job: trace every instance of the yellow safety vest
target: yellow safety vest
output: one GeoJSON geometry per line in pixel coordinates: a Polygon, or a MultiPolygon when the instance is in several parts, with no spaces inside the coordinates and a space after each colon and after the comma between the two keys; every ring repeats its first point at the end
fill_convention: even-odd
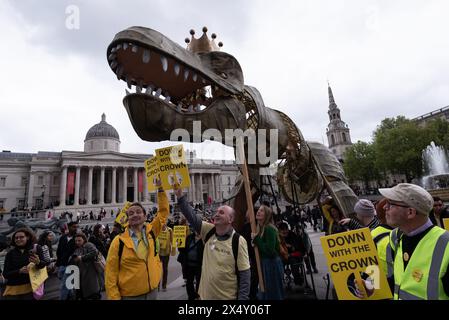
{"type": "MultiPolygon", "coordinates": [[[[379,258],[379,266],[387,277],[391,277],[391,274],[388,274],[387,261],[387,247],[389,243],[389,237],[391,230],[381,225],[371,230],[371,234],[376,246],[379,258]]],[[[392,270],[392,268],[389,269],[392,270]]]]}
{"type": "Polygon", "coordinates": [[[393,268],[395,285],[394,290],[394,300],[449,300],[449,296],[444,291],[441,279],[448,269],[449,261],[449,233],[440,227],[434,226],[420,241],[413,252],[405,270],[404,269],[402,245],[401,235],[398,236],[398,229],[394,229],[390,235],[390,241],[387,247],[387,262],[393,262],[393,268]]]}

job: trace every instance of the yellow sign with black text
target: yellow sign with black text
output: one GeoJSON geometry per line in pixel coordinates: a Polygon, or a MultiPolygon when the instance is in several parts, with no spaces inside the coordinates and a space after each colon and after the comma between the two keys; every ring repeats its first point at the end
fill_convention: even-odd
{"type": "Polygon", "coordinates": [[[355,230],[331,235],[320,238],[324,253],[326,257],[328,266],[337,294],[339,300],[370,300],[389,299],[393,297],[385,274],[379,264],[379,258],[369,228],[355,230]]]}
{"type": "Polygon", "coordinates": [[[175,145],[177,146],[168,147],[155,150],[156,155],[153,157],[145,161],[145,167],[148,187],[148,191],[152,192],[156,190],[155,181],[156,177],[160,177],[164,190],[172,190],[175,183],[179,184],[181,188],[188,188],[190,185],[190,178],[184,151],[183,149],[183,145],[175,145]]]}
{"type": "Polygon", "coordinates": [[[449,231],[449,218],[443,218],[444,229],[448,231],[449,231]]]}
{"type": "Polygon", "coordinates": [[[185,248],[186,237],[187,233],[187,226],[174,226],[173,231],[173,241],[172,243],[173,247],[181,248],[185,248]]]}
{"type": "Polygon", "coordinates": [[[162,231],[160,232],[158,237],[160,244],[161,249],[163,249],[167,248],[167,246],[169,239],[169,233],[168,229],[164,231],[162,231]]]}
{"type": "Polygon", "coordinates": [[[126,228],[128,224],[128,218],[126,213],[132,203],[128,201],[127,201],[124,206],[121,210],[118,216],[116,217],[115,222],[119,223],[122,227],[126,228]]]}

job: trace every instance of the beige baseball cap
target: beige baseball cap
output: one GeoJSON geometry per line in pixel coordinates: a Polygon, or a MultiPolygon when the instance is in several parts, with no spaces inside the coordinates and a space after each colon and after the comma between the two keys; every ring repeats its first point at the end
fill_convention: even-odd
{"type": "Polygon", "coordinates": [[[419,186],[414,184],[405,183],[401,183],[391,188],[380,188],[379,190],[380,194],[390,200],[402,202],[415,209],[422,214],[429,215],[429,214],[433,207],[434,201],[431,195],[423,188],[419,186]]]}

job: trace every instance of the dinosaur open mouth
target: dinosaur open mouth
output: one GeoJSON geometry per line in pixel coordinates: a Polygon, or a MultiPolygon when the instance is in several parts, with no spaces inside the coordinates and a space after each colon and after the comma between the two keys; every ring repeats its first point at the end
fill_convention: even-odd
{"type": "Polygon", "coordinates": [[[224,90],[215,85],[207,76],[179,61],[173,57],[156,50],[146,47],[139,43],[130,41],[116,41],[110,45],[108,52],[108,62],[118,79],[126,82],[128,87],[131,91],[125,89],[127,95],[138,94],[146,95],[147,98],[154,99],[159,99],[161,104],[175,109],[179,112],[186,113],[192,113],[204,111],[218,95],[223,94],[224,90]]]}

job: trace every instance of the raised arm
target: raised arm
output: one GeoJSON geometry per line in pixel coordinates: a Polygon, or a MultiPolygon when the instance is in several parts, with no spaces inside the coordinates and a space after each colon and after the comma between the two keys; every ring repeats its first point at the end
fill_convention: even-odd
{"type": "Polygon", "coordinates": [[[169,204],[167,195],[162,186],[161,180],[157,178],[156,185],[158,188],[158,211],[152,222],[150,224],[155,237],[159,237],[158,236],[161,231],[163,225],[165,224],[169,214],[169,204]]]}
{"type": "Polygon", "coordinates": [[[199,234],[201,233],[202,219],[195,215],[193,208],[188,204],[186,195],[183,195],[182,189],[176,184],[175,185],[175,192],[181,212],[185,216],[191,227],[193,227],[194,231],[199,234]]]}

